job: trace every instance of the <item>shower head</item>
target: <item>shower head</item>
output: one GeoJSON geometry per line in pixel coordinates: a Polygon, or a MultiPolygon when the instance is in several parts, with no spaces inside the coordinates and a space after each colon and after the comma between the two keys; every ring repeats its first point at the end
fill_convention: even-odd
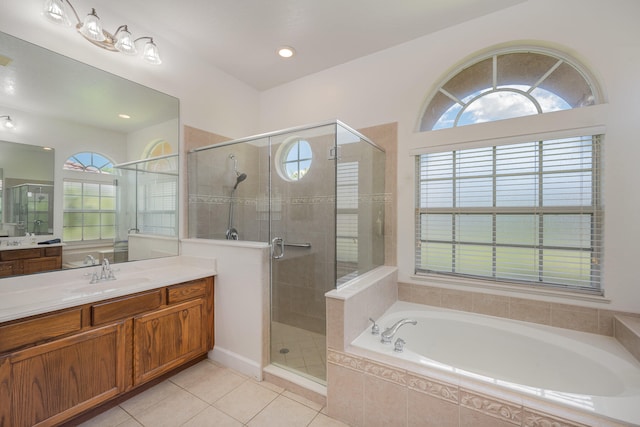
{"type": "Polygon", "coordinates": [[[234,171],[236,175],[236,182],[232,190],[236,190],[240,182],[244,181],[247,177],[247,175],[238,171],[237,166],[238,161],[235,156],[234,154],[230,154],[228,158],[234,161],[234,171]]]}
{"type": "Polygon", "coordinates": [[[247,178],[247,175],[244,173],[240,173],[236,171],[237,176],[235,185],[233,189],[237,189],[238,185],[247,178]]]}

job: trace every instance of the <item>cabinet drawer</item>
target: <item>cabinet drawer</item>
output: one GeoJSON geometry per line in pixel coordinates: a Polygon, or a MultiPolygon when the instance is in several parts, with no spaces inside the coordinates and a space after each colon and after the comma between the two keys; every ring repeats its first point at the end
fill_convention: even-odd
{"type": "Polygon", "coordinates": [[[19,268],[20,266],[17,262],[13,261],[8,261],[6,262],[0,262],[0,277],[2,277],[11,276],[16,274],[20,274],[19,268]]]}
{"type": "Polygon", "coordinates": [[[32,249],[24,249],[8,250],[0,251],[0,260],[5,261],[25,259],[33,258],[37,258],[41,256],[41,248],[34,248],[32,249]]]}
{"type": "Polygon", "coordinates": [[[207,283],[206,280],[200,279],[172,286],[167,289],[167,298],[168,304],[175,303],[199,297],[204,297],[206,293],[206,287],[207,283]]]}
{"type": "Polygon", "coordinates": [[[62,254],[62,247],[58,246],[56,247],[50,247],[44,248],[44,256],[47,257],[54,257],[61,256],[62,254]]]}
{"type": "Polygon", "coordinates": [[[159,289],[141,294],[129,296],[101,303],[96,304],[91,307],[92,319],[92,325],[99,325],[128,317],[156,309],[162,304],[162,289],[159,289]]]}
{"type": "Polygon", "coordinates": [[[33,344],[81,330],[81,309],[74,309],[62,312],[44,316],[3,326],[0,326],[0,353],[26,345],[33,344]]]}

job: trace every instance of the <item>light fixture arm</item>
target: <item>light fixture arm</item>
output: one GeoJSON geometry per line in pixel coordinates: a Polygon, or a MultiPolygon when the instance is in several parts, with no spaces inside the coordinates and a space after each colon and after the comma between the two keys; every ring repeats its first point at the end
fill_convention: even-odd
{"type": "Polygon", "coordinates": [[[82,22],[77,12],[73,6],[70,2],[69,0],[65,0],[65,1],[71,9],[76,18],[78,24],[82,24],[82,22]]]}

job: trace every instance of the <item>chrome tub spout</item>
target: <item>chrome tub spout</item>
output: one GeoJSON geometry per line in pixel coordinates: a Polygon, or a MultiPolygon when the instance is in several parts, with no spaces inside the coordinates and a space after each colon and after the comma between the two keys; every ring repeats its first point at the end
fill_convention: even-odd
{"type": "Polygon", "coordinates": [[[405,318],[398,321],[392,326],[388,328],[383,332],[381,334],[381,343],[390,343],[395,335],[399,328],[407,324],[417,325],[417,321],[415,320],[405,318]]]}

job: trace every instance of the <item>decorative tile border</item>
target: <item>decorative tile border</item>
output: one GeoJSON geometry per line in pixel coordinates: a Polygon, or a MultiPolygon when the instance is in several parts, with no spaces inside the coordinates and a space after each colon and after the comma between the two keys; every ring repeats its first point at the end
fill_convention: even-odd
{"type": "MultiPolygon", "coordinates": [[[[328,349],[327,362],[354,370],[363,376],[368,375],[386,380],[415,391],[429,395],[516,426],[527,427],[566,427],[615,426],[620,427],[624,425],[608,421],[594,415],[584,414],[579,417],[585,424],[525,407],[518,403],[504,400],[479,393],[421,375],[419,375],[359,356],[328,349]]],[[[332,392],[331,384],[332,380],[329,376],[328,393],[332,392]]],[[[332,399],[328,397],[329,403],[332,399]]],[[[566,414],[562,416],[571,416],[566,414]]]]}
{"type": "Polygon", "coordinates": [[[444,400],[450,402],[457,404],[459,403],[459,391],[457,386],[442,383],[426,378],[409,374],[408,388],[419,391],[444,400]]]}
{"type": "Polygon", "coordinates": [[[335,364],[341,366],[364,372],[364,361],[360,358],[351,356],[347,354],[338,352],[328,349],[327,356],[327,362],[335,364]]]}
{"type": "Polygon", "coordinates": [[[522,425],[524,427],[588,427],[587,425],[576,423],[537,412],[533,411],[529,409],[525,409],[524,414],[522,425]]]}
{"type": "Polygon", "coordinates": [[[406,371],[400,370],[394,368],[370,361],[365,358],[364,365],[364,372],[367,374],[405,386],[407,385],[407,375],[406,371]]]}
{"type": "Polygon", "coordinates": [[[460,405],[483,413],[519,426],[522,425],[522,407],[493,398],[481,395],[468,390],[462,389],[460,393],[460,405]]]}

